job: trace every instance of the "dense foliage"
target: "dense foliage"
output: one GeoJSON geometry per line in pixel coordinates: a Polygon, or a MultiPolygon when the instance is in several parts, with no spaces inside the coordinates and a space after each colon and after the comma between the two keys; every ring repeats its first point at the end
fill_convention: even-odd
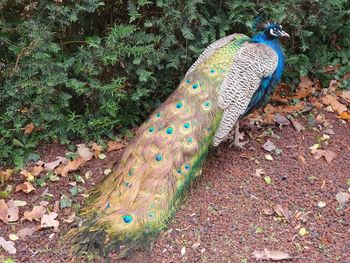
{"type": "Polygon", "coordinates": [[[224,1],[202,0],[136,0],[130,1],[116,0],[112,1],[94,0],[3,0],[0,4],[1,15],[0,56],[0,113],[0,166],[12,162],[21,167],[27,160],[39,158],[33,151],[39,142],[55,140],[66,143],[75,138],[94,140],[103,137],[112,137],[115,132],[127,133],[127,128],[137,125],[163,100],[174,90],[186,70],[205,47],[215,40],[233,32],[253,33],[254,18],[260,14],[273,21],[282,22],[286,31],[291,33],[292,39],[286,46],[289,66],[285,75],[286,81],[293,82],[302,74],[309,74],[323,78],[323,65],[341,65],[336,75],[341,76],[350,64],[350,2],[346,0],[314,0],[250,1],[236,0],[224,1]]]}

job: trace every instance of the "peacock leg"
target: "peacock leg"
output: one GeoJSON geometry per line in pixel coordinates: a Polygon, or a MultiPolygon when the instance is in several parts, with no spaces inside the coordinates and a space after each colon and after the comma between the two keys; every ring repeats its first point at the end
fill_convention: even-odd
{"type": "Polygon", "coordinates": [[[244,133],[239,132],[239,121],[237,121],[235,125],[234,136],[233,140],[230,144],[229,147],[230,147],[234,146],[240,149],[244,149],[245,148],[244,145],[249,142],[248,141],[248,140],[240,142],[242,141],[239,141],[244,139],[244,133]]]}

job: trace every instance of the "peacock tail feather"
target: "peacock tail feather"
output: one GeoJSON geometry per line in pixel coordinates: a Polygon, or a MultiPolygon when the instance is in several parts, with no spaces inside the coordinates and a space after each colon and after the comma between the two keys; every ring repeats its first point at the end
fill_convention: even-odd
{"type": "Polygon", "coordinates": [[[95,247],[100,247],[105,254],[112,250],[117,250],[120,256],[124,256],[130,249],[144,244],[144,240],[152,237],[161,230],[165,228],[166,224],[181,202],[184,192],[195,178],[201,174],[201,169],[209,148],[212,144],[214,135],[219,125],[223,111],[218,106],[218,95],[222,82],[230,69],[236,53],[243,43],[250,39],[243,35],[235,34],[230,41],[199,61],[189,70],[184,79],[176,90],[150,117],[139,129],[136,135],[125,150],[118,166],[96,187],[81,214],[86,219],[84,225],[71,233],[77,245],[75,251],[88,250],[95,247]]]}

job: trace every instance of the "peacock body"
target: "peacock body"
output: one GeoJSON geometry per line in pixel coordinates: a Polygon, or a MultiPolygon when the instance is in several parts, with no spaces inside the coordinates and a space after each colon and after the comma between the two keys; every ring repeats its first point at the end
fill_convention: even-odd
{"type": "MultiPolygon", "coordinates": [[[[208,47],[188,71],[177,89],[149,118],[138,130],[136,135],[123,153],[120,163],[113,171],[95,190],[82,214],[87,219],[84,225],[74,233],[78,250],[86,250],[99,246],[103,251],[118,250],[122,257],[130,248],[139,246],[147,239],[164,228],[181,201],[184,191],[197,176],[201,174],[201,168],[210,147],[218,145],[229,133],[237,120],[263,102],[279,79],[283,70],[283,53],[279,53],[267,44],[257,41],[258,37],[250,38],[241,34],[234,34],[219,40],[208,47]]],[[[280,48],[276,36],[271,41],[280,48]]],[[[261,35],[269,33],[271,29],[266,29],[261,35]]],[[[283,32],[278,25],[270,25],[271,28],[277,27],[283,32]]]]}

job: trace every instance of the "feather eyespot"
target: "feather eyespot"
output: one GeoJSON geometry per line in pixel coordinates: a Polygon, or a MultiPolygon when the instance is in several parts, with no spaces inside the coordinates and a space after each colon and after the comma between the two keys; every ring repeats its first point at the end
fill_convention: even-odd
{"type": "Polygon", "coordinates": [[[162,154],[158,153],[160,154],[158,154],[155,156],[155,160],[159,162],[160,161],[163,159],[162,154]]]}
{"type": "Polygon", "coordinates": [[[185,129],[189,129],[191,127],[190,123],[186,122],[188,123],[184,123],[183,126],[185,129]]]}
{"type": "Polygon", "coordinates": [[[158,116],[158,119],[161,115],[161,113],[159,111],[156,115],[157,118],[158,116]]]}
{"type": "Polygon", "coordinates": [[[173,134],[174,130],[172,127],[168,127],[168,129],[167,127],[165,131],[167,135],[169,135],[173,134]]]}
{"type": "Polygon", "coordinates": [[[132,223],[133,219],[133,217],[131,215],[127,214],[128,215],[123,215],[122,218],[124,222],[124,223],[128,224],[132,223]]]}
{"type": "Polygon", "coordinates": [[[176,103],[176,108],[179,109],[183,107],[183,103],[181,101],[176,103]]]}
{"type": "Polygon", "coordinates": [[[190,169],[190,165],[189,164],[185,164],[184,167],[187,171],[188,170],[190,169]]]}
{"type": "Polygon", "coordinates": [[[205,101],[203,104],[203,109],[206,110],[206,111],[211,109],[211,102],[209,101],[205,101]]]}
{"type": "Polygon", "coordinates": [[[191,83],[191,80],[187,79],[186,82],[187,84],[191,83]]]}
{"type": "Polygon", "coordinates": [[[149,133],[153,133],[154,131],[154,127],[151,127],[148,129],[149,133]]]}

